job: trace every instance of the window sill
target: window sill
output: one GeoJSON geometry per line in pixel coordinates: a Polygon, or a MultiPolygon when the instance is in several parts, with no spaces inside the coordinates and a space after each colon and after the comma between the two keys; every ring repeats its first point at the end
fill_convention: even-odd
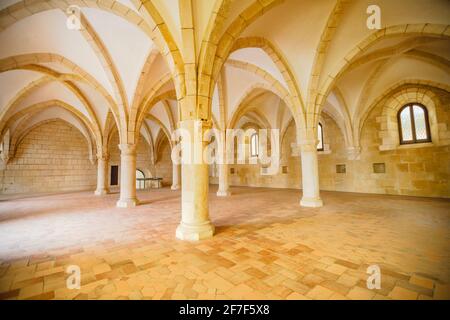
{"type": "Polygon", "coordinates": [[[424,143],[419,143],[405,144],[401,144],[396,148],[401,149],[412,149],[416,148],[431,147],[435,146],[436,145],[432,142],[422,142],[424,143]]]}

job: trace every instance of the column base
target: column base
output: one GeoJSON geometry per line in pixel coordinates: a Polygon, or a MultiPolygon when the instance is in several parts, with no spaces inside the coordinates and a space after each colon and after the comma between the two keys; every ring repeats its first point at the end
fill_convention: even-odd
{"type": "Polygon", "coordinates": [[[231,195],[231,192],[229,190],[223,191],[225,190],[218,190],[216,194],[219,197],[227,197],[231,195]]]}
{"type": "Polygon", "coordinates": [[[300,205],[303,207],[310,207],[315,208],[324,206],[323,205],[323,203],[321,199],[319,198],[309,198],[303,197],[300,202],[300,205]]]}
{"type": "Polygon", "coordinates": [[[117,207],[122,208],[130,208],[135,207],[138,205],[139,201],[136,199],[119,199],[116,204],[117,207]]]}
{"type": "Polygon", "coordinates": [[[172,185],[171,188],[171,190],[179,190],[180,188],[180,186],[178,185],[172,185]]]}
{"type": "Polygon", "coordinates": [[[100,196],[105,195],[109,193],[109,190],[105,189],[97,189],[97,191],[96,189],[94,193],[96,196],[100,196]]]}
{"type": "Polygon", "coordinates": [[[176,231],[176,237],[181,240],[198,241],[204,239],[211,238],[214,234],[215,228],[210,221],[205,222],[205,223],[197,225],[189,225],[185,223],[181,222],[176,231]]]}

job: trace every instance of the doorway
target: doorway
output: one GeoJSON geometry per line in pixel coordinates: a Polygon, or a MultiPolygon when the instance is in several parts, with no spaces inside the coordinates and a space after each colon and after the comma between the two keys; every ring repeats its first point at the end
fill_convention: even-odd
{"type": "Polygon", "coordinates": [[[110,185],[113,186],[117,186],[118,184],[118,165],[112,165],[111,168],[110,185]]]}

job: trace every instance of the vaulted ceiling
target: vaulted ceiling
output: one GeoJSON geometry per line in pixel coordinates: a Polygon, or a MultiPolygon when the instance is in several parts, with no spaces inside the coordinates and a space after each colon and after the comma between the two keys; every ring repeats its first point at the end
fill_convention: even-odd
{"type": "MultiPolygon", "coordinates": [[[[210,112],[214,125],[221,129],[240,126],[250,121],[282,130],[294,118],[298,128],[315,127],[322,111],[331,116],[343,131],[347,142],[358,144],[358,131],[376,100],[397,86],[407,83],[424,83],[449,90],[450,52],[450,3],[446,0],[422,0],[376,1],[381,8],[382,30],[371,30],[366,27],[368,0],[339,1],[333,0],[145,0],[37,0],[33,1],[3,0],[0,5],[0,132],[2,141],[20,136],[38,123],[49,119],[60,118],[71,123],[81,131],[94,146],[104,145],[112,131],[118,130],[123,139],[136,129],[153,146],[160,132],[170,135],[183,115],[180,99],[190,85],[188,71],[192,67],[212,78],[210,112]],[[72,14],[73,4],[81,10],[75,12],[81,24],[80,30],[67,27],[72,14]],[[186,76],[183,83],[180,74],[186,76]]],[[[200,75],[196,80],[200,91],[203,79],[200,75]]]]}

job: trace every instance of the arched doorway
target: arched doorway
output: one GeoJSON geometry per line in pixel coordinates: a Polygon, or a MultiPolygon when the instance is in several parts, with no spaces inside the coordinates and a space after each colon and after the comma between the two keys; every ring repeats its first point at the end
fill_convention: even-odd
{"type": "Polygon", "coordinates": [[[138,169],[136,171],[136,189],[139,190],[145,189],[145,176],[144,172],[138,169]]]}

